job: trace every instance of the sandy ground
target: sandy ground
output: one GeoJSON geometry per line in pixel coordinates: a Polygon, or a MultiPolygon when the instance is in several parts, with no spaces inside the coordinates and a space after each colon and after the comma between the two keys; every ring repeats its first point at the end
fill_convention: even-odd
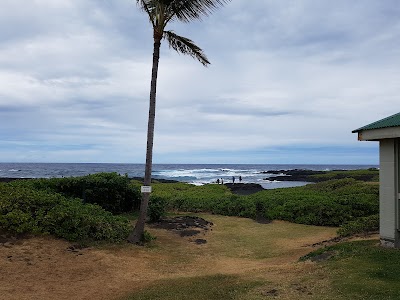
{"type": "Polygon", "coordinates": [[[218,233],[218,226],[202,235],[208,240],[208,244],[200,245],[194,243],[192,237],[182,237],[175,233],[162,229],[150,229],[158,237],[153,247],[145,247],[126,245],[79,249],[69,242],[49,237],[33,237],[14,240],[0,241],[0,299],[14,300],[35,299],[118,299],[157,280],[162,279],[219,274],[241,274],[245,276],[261,276],[271,282],[289,281],[294,290],[298,289],[296,279],[299,275],[315,270],[314,263],[297,263],[298,258],[314,249],[309,245],[333,237],[334,229],[327,229],[318,234],[305,238],[281,240],[282,254],[262,259],[247,258],[245,254],[241,257],[216,253],[214,246],[217,245],[218,240],[212,237],[218,233]]]}

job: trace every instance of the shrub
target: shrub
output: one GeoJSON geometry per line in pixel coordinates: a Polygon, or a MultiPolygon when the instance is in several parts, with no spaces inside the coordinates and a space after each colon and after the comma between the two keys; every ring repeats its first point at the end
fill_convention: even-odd
{"type": "Polygon", "coordinates": [[[142,236],[141,241],[142,243],[146,244],[151,242],[152,241],[157,239],[158,238],[152,235],[152,234],[145,230],[142,236]]]}
{"type": "Polygon", "coordinates": [[[52,193],[42,190],[35,190],[24,187],[7,184],[0,184],[0,228],[15,233],[46,233],[55,235],[72,241],[95,240],[120,241],[126,238],[130,230],[130,226],[129,221],[125,218],[114,216],[97,205],[85,204],[79,199],[68,199],[60,194],[52,193]]]}
{"type": "Polygon", "coordinates": [[[353,221],[348,222],[340,227],[337,232],[339,236],[348,236],[356,234],[365,234],[371,232],[378,231],[379,229],[379,214],[375,214],[370,216],[365,217],[361,217],[353,221]]]}
{"type": "Polygon", "coordinates": [[[166,201],[168,209],[174,209],[182,211],[199,212],[209,212],[224,215],[254,218],[258,215],[263,216],[267,219],[279,219],[297,223],[325,226],[339,226],[346,222],[352,221],[360,217],[370,216],[379,212],[379,186],[358,181],[351,178],[337,179],[300,187],[266,190],[247,196],[234,196],[226,186],[218,185],[211,185],[197,186],[181,183],[154,184],[153,196],[160,197],[166,201]]]}
{"type": "Polygon", "coordinates": [[[339,170],[331,171],[321,174],[317,174],[311,175],[310,174],[309,179],[314,182],[319,182],[328,180],[348,178],[352,178],[356,180],[363,181],[378,182],[379,180],[379,170],[375,168],[370,168],[366,170],[365,169],[355,170],[339,170]]]}
{"type": "Polygon", "coordinates": [[[235,195],[231,195],[231,197],[223,199],[219,201],[215,201],[212,206],[210,211],[213,213],[222,215],[233,216],[245,217],[250,218],[256,218],[256,206],[255,202],[245,197],[235,195]]]}
{"type": "Polygon", "coordinates": [[[166,215],[166,206],[167,202],[164,198],[155,196],[151,196],[148,209],[147,214],[150,220],[150,222],[154,222],[158,221],[163,217],[166,215]]]}
{"type": "Polygon", "coordinates": [[[76,199],[77,200],[66,200],[62,202],[49,211],[44,217],[43,222],[43,226],[48,232],[57,236],[65,238],[69,240],[105,240],[113,242],[125,240],[130,230],[129,222],[125,218],[114,216],[109,212],[106,211],[99,206],[90,204],[82,204],[80,200],[76,199]]]}
{"type": "Polygon", "coordinates": [[[43,190],[60,193],[68,197],[76,198],[80,198],[86,203],[90,203],[99,205],[105,209],[115,214],[131,211],[133,209],[139,208],[141,196],[138,188],[132,184],[127,176],[122,176],[115,173],[99,173],[80,177],[42,179],[37,179],[13,182],[14,185],[29,187],[34,189],[43,190]]]}
{"type": "Polygon", "coordinates": [[[353,179],[340,179],[300,187],[261,191],[248,197],[257,203],[257,207],[264,210],[264,216],[268,219],[279,219],[297,223],[327,226],[339,226],[346,222],[352,221],[359,217],[364,217],[378,213],[379,207],[378,194],[379,190],[378,186],[359,182],[353,179]]]}

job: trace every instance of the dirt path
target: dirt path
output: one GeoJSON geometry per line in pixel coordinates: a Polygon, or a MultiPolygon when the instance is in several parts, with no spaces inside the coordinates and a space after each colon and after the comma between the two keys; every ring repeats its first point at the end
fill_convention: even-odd
{"type": "Polygon", "coordinates": [[[194,237],[185,236],[163,229],[150,229],[158,238],[152,247],[143,247],[126,245],[103,248],[95,248],[77,249],[67,242],[49,237],[39,237],[15,240],[0,244],[0,299],[14,300],[35,299],[117,299],[133,291],[160,279],[187,277],[216,274],[238,274],[261,277],[272,282],[290,281],[303,272],[308,272],[314,267],[312,263],[300,264],[296,263],[299,257],[314,249],[309,245],[333,237],[336,229],[291,224],[284,222],[273,222],[269,224],[259,224],[251,220],[245,219],[214,216],[204,216],[215,224],[211,229],[200,234],[207,243],[201,244],[194,243],[194,237]]]}

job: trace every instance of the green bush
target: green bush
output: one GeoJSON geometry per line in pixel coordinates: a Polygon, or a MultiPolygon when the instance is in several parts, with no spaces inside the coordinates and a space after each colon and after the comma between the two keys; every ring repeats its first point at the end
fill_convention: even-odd
{"type": "Polygon", "coordinates": [[[60,193],[68,197],[83,199],[84,203],[90,203],[99,205],[105,209],[115,214],[132,211],[132,209],[137,209],[140,205],[141,196],[138,188],[132,184],[127,176],[122,176],[116,173],[99,173],[80,177],[42,179],[37,179],[13,182],[14,185],[29,187],[33,189],[43,190],[60,193]]]}
{"type": "Polygon", "coordinates": [[[151,196],[148,209],[147,214],[150,220],[150,222],[154,222],[158,221],[163,217],[166,215],[166,206],[167,202],[164,198],[155,196],[151,196]]]}
{"type": "Polygon", "coordinates": [[[361,217],[353,221],[348,222],[341,226],[337,231],[338,235],[343,236],[348,236],[356,234],[366,234],[370,232],[378,231],[379,229],[379,214],[375,214],[370,216],[365,217],[361,217]]]}
{"type": "Polygon", "coordinates": [[[248,199],[248,198],[235,195],[231,195],[229,198],[225,198],[218,201],[213,202],[212,207],[211,205],[210,211],[215,214],[225,215],[230,216],[235,216],[251,218],[256,218],[256,206],[255,202],[248,199]]]}
{"type": "Polygon", "coordinates": [[[372,215],[378,213],[379,209],[379,189],[378,185],[373,185],[357,181],[353,179],[339,179],[300,187],[261,191],[248,197],[257,203],[259,213],[261,208],[264,212],[264,216],[268,219],[279,219],[297,223],[328,226],[339,226],[345,222],[353,221],[357,218],[372,215]]]}
{"type": "Polygon", "coordinates": [[[142,236],[141,241],[142,243],[146,244],[151,242],[152,241],[157,239],[157,237],[152,235],[151,233],[145,230],[142,236]]]}
{"type": "Polygon", "coordinates": [[[154,192],[152,196],[158,199],[164,199],[167,209],[173,210],[195,212],[205,212],[223,215],[254,218],[256,214],[255,203],[247,198],[235,195],[234,196],[226,186],[218,185],[208,185],[198,186],[182,183],[169,183],[165,184],[161,183],[153,185],[154,192]]]}
{"type": "Polygon", "coordinates": [[[341,170],[329,171],[323,174],[319,174],[309,175],[309,179],[314,182],[319,182],[329,180],[348,178],[352,178],[356,180],[362,181],[377,182],[379,181],[379,170],[375,168],[368,168],[370,169],[350,170],[341,170]]]}
{"type": "Polygon", "coordinates": [[[351,178],[333,180],[300,187],[266,190],[247,196],[233,195],[229,189],[225,186],[213,184],[201,186],[197,186],[181,183],[153,184],[153,196],[159,197],[165,200],[167,204],[167,209],[182,211],[199,212],[208,212],[222,215],[248,217],[253,218],[262,215],[267,219],[278,219],[298,223],[325,226],[338,226],[361,217],[373,215],[379,212],[379,185],[357,181],[351,178]]]}
{"type": "Polygon", "coordinates": [[[130,230],[130,226],[129,221],[125,218],[114,216],[97,205],[85,204],[79,199],[68,199],[57,193],[52,193],[42,190],[37,190],[10,184],[0,184],[0,228],[15,233],[39,233],[52,234],[72,241],[95,240],[120,241],[126,238],[130,230]]]}

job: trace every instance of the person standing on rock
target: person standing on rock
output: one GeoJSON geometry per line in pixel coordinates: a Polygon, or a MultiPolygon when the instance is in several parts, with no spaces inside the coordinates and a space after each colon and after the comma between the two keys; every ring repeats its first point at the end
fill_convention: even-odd
{"type": "Polygon", "coordinates": [[[216,182],[219,186],[220,183],[220,179],[218,178],[216,182]]]}
{"type": "Polygon", "coordinates": [[[223,186],[224,183],[223,178],[221,178],[221,183],[223,186]]]}
{"type": "Polygon", "coordinates": [[[232,176],[232,181],[234,185],[235,182],[235,178],[236,177],[232,176]]]}
{"type": "Polygon", "coordinates": [[[242,180],[242,177],[240,175],[239,177],[239,181],[241,184],[242,180]]]}

